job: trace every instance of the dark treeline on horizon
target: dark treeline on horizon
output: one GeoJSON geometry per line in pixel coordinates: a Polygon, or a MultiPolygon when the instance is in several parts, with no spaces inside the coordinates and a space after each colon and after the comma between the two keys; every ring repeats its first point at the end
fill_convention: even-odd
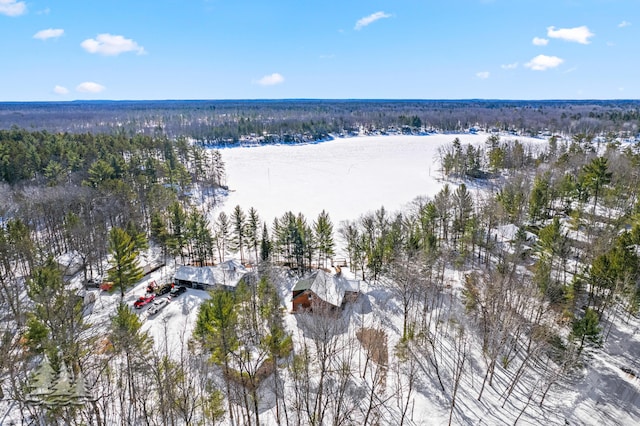
{"type": "Polygon", "coordinates": [[[460,132],[475,127],[484,130],[497,130],[526,135],[536,135],[543,131],[568,134],[582,133],[595,135],[612,132],[621,137],[637,136],[640,122],[640,100],[355,100],[331,100],[293,99],[289,100],[219,100],[115,101],[32,102],[0,102],[0,129],[20,128],[53,132],[84,133],[88,132],[156,135],[161,134],[171,137],[185,136],[207,143],[234,143],[247,136],[262,137],[261,142],[296,142],[304,135],[306,139],[322,140],[330,134],[357,132],[361,129],[372,132],[392,128],[409,133],[428,131],[460,132]]]}

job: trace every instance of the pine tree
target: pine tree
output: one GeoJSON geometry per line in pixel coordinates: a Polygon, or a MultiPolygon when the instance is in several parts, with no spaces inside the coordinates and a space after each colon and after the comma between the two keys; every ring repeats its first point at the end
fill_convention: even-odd
{"type": "Polygon", "coordinates": [[[327,258],[331,258],[334,254],[333,225],[327,213],[323,210],[319,215],[317,221],[314,223],[313,228],[317,245],[318,255],[318,266],[326,267],[327,258]]]}
{"type": "Polygon", "coordinates": [[[258,248],[260,245],[259,229],[260,225],[260,219],[258,214],[256,210],[252,207],[248,210],[248,215],[245,228],[246,240],[247,247],[253,250],[254,256],[255,261],[257,262],[259,258],[258,255],[258,248]]]}
{"type": "Polygon", "coordinates": [[[263,226],[262,236],[260,244],[260,261],[268,261],[271,257],[272,243],[270,239],[266,223],[264,223],[263,226]]]}
{"type": "Polygon", "coordinates": [[[212,353],[211,360],[223,368],[227,397],[229,414],[233,425],[233,412],[231,402],[232,398],[231,391],[231,354],[238,349],[241,343],[238,338],[237,332],[238,320],[238,313],[236,309],[235,293],[220,289],[216,289],[211,292],[211,297],[201,304],[194,331],[194,336],[199,339],[202,345],[212,353]]]}
{"type": "Polygon", "coordinates": [[[168,248],[168,243],[170,236],[165,223],[160,213],[154,212],[151,216],[150,231],[151,235],[151,239],[163,249],[163,253],[167,254],[166,253],[166,249],[168,248]]]}
{"type": "Polygon", "coordinates": [[[239,252],[240,256],[241,262],[244,262],[244,252],[246,233],[246,216],[244,212],[238,204],[234,209],[231,215],[232,233],[232,239],[233,249],[239,252]]]}
{"type": "Polygon", "coordinates": [[[587,308],[584,317],[573,321],[571,337],[576,340],[580,339],[580,344],[578,350],[580,352],[584,346],[586,340],[596,345],[600,344],[601,340],[601,329],[599,325],[599,320],[597,312],[591,308],[587,308]]]}
{"type": "Polygon", "coordinates": [[[227,246],[229,241],[230,231],[230,225],[228,215],[224,212],[220,212],[220,213],[216,222],[216,230],[214,236],[214,238],[217,248],[220,262],[224,262],[226,253],[227,246]]]}
{"type": "Polygon", "coordinates": [[[455,239],[457,240],[464,232],[466,227],[466,223],[472,213],[473,207],[473,200],[465,184],[461,184],[455,191],[453,195],[453,204],[454,214],[453,229],[456,235],[455,239]]]}
{"type": "Polygon", "coordinates": [[[61,361],[65,361],[77,371],[78,363],[80,362],[82,342],[87,340],[81,337],[83,332],[88,328],[83,319],[82,312],[82,301],[66,288],[60,271],[52,258],[49,258],[44,265],[35,269],[27,283],[27,294],[34,303],[34,311],[28,316],[27,327],[27,336],[29,347],[37,353],[46,353],[57,365],[61,361]]]}
{"type": "Polygon", "coordinates": [[[531,220],[535,222],[539,220],[547,218],[547,208],[550,202],[549,191],[549,174],[536,176],[534,179],[533,188],[532,187],[529,203],[529,215],[531,220]]]}
{"type": "Polygon", "coordinates": [[[128,220],[126,227],[126,231],[129,235],[134,243],[134,247],[136,251],[140,252],[148,249],[149,247],[145,232],[139,228],[133,220],[128,220]]]}
{"type": "Polygon", "coordinates": [[[129,286],[138,281],[143,277],[143,271],[138,265],[138,253],[135,242],[126,231],[115,226],[110,232],[109,237],[109,251],[112,257],[110,260],[111,267],[108,272],[109,280],[113,282],[115,286],[120,289],[121,297],[123,299],[125,291],[129,286]]]}
{"type": "Polygon", "coordinates": [[[169,246],[174,255],[178,255],[183,256],[183,250],[187,244],[187,215],[182,207],[178,202],[174,202],[169,207],[170,233],[169,246]]]}
{"type": "Polygon", "coordinates": [[[611,182],[612,173],[608,171],[608,160],[604,157],[595,157],[589,164],[585,165],[582,171],[581,180],[585,186],[591,190],[594,197],[594,201],[593,210],[594,214],[601,191],[604,186],[611,182]]]}
{"type": "Polygon", "coordinates": [[[189,240],[190,242],[191,254],[195,257],[195,261],[201,265],[212,255],[213,249],[213,238],[209,229],[209,222],[203,214],[194,209],[193,209],[189,215],[187,225],[189,240]]]}

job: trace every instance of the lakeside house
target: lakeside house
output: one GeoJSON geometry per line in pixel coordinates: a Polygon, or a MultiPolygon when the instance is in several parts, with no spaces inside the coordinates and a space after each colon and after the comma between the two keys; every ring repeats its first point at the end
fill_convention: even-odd
{"type": "Polygon", "coordinates": [[[293,312],[299,312],[307,310],[311,311],[315,310],[334,310],[343,307],[345,303],[355,300],[359,293],[359,281],[355,280],[348,280],[340,273],[334,275],[322,270],[318,270],[298,281],[292,290],[292,308],[293,312]]]}

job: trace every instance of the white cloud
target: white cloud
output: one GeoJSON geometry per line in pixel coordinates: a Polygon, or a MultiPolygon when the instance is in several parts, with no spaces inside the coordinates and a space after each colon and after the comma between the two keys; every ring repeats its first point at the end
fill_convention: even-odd
{"type": "Polygon", "coordinates": [[[546,46],[550,40],[542,38],[538,37],[534,37],[532,41],[532,44],[538,46],[546,46]]]}
{"type": "Polygon", "coordinates": [[[480,79],[486,79],[490,77],[490,72],[486,71],[481,71],[483,72],[478,72],[476,73],[476,77],[480,79]]]}
{"type": "Polygon", "coordinates": [[[88,39],[82,42],[81,45],[88,53],[96,53],[107,56],[115,56],[127,52],[137,52],[137,54],[142,54],[146,53],[144,48],[131,39],[127,39],[120,35],[113,35],[106,33],[97,35],[96,39],[88,39]]]}
{"type": "Polygon", "coordinates": [[[280,84],[284,82],[285,80],[283,76],[278,73],[274,73],[269,75],[264,76],[255,82],[256,83],[263,86],[270,86],[280,84]]]}
{"type": "Polygon", "coordinates": [[[525,64],[525,67],[538,71],[542,71],[546,70],[550,68],[554,68],[558,66],[564,62],[564,60],[556,56],[538,55],[529,62],[525,64]]]}
{"type": "Polygon", "coordinates": [[[501,68],[507,70],[515,69],[517,68],[519,64],[516,61],[515,63],[507,64],[503,64],[502,63],[501,68]]]}
{"type": "Polygon", "coordinates": [[[63,29],[45,29],[47,30],[42,30],[33,35],[33,38],[42,40],[46,40],[50,38],[56,38],[61,36],[65,33],[63,29]]]}
{"type": "Polygon", "coordinates": [[[76,91],[83,93],[99,93],[105,90],[105,86],[99,84],[94,82],[83,82],[76,87],[76,91]]]}
{"type": "Polygon", "coordinates": [[[69,93],[69,91],[66,87],[58,85],[56,85],[53,90],[54,93],[61,95],[65,95],[69,93]]]}
{"type": "Polygon", "coordinates": [[[372,14],[368,16],[362,18],[357,21],[354,28],[356,30],[360,30],[365,27],[378,20],[385,18],[390,18],[392,15],[386,13],[381,11],[372,14]]]}
{"type": "Polygon", "coordinates": [[[7,0],[0,0],[0,13],[9,16],[17,16],[21,15],[25,13],[27,9],[25,1],[7,0]]]}
{"type": "Polygon", "coordinates": [[[623,28],[626,27],[631,26],[631,23],[627,21],[622,21],[618,26],[619,28],[623,28]]]}
{"type": "Polygon", "coordinates": [[[547,36],[551,38],[556,38],[561,39],[566,41],[575,42],[582,44],[589,44],[590,42],[589,38],[593,37],[594,35],[588,28],[587,26],[583,26],[572,28],[566,28],[556,29],[552,26],[547,28],[547,36]]]}

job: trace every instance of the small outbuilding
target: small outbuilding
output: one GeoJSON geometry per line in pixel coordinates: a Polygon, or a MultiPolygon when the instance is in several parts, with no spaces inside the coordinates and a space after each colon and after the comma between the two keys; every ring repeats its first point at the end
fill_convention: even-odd
{"type": "Polygon", "coordinates": [[[299,312],[305,310],[313,311],[314,307],[321,310],[342,308],[345,303],[355,300],[359,293],[359,281],[346,279],[342,274],[333,275],[323,270],[317,270],[310,275],[298,281],[292,290],[292,305],[293,312],[299,312]]]}

